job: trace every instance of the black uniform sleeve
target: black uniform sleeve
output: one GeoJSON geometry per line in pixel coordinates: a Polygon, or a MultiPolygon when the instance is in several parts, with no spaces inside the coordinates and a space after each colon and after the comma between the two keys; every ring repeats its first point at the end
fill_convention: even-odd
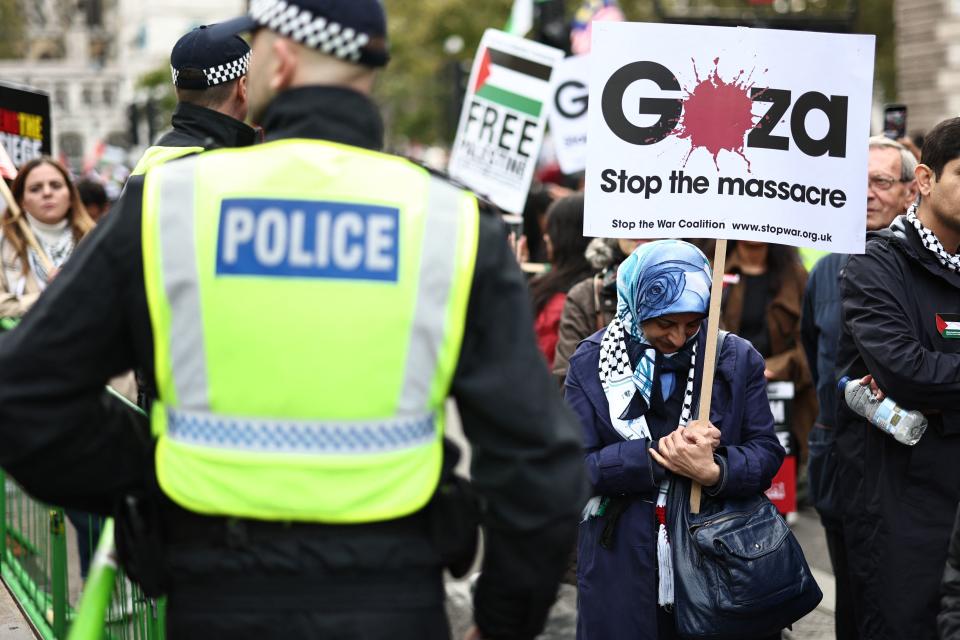
{"type": "Polygon", "coordinates": [[[153,473],[151,441],[147,419],[104,391],[108,379],[134,367],[134,349],[130,331],[128,294],[142,268],[140,264],[139,206],[142,184],[136,181],[115,206],[109,216],[79,244],[73,255],[17,328],[0,337],[0,463],[29,493],[49,503],[108,515],[118,496],[143,484],[153,473]]]}
{"type": "Polygon", "coordinates": [[[866,254],[852,256],[847,264],[842,281],[844,322],[869,372],[885,392],[906,408],[920,410],[943,410],[955,408],[960,392],[960,354],[942,353],[924,347],[902,301],[909,299],[904,289],[910,285],[896,268],[893,259],[883,254],[890,249],[878,241],[868,243],[866,254]]]}
{"type": "Polygon", "coordinates": [[[504,639],[530,639],[541,631],[554,598],[574,541],[579,514],[587,495],[578,422],[565,406],[536,346],[530,300],[524,277],[508,249],[505,228],[495,216],[481,215],[478,253],[465,334],[452,392],[458,403],[465,433],[472,446],[472,480],[484,503],[485,558],[475,597],[475,621],[485,637],[504,639]]]}

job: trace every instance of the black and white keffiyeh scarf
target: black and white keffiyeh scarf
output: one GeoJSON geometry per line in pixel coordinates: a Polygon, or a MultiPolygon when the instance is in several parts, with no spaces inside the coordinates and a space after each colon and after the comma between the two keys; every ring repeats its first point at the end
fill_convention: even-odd
{"type": "Polygon", "coordinates": [[[940,263],[945,267],[955,272],[960,273],[960,254],[952,254],[946,251],[942,244],[934,233],[929,229],[923,225],[916,215],[918,204],[914,203],[908,210],[906,214],[906,220],[912,224],[917,231],[923,245],[935,255],[940,263]]]}

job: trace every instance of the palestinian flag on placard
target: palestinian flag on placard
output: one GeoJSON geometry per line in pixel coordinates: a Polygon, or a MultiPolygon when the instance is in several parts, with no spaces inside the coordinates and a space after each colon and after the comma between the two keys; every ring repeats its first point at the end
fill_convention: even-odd
{"type": "Polygon", "coordinates": [[[937,329],[941,336],[948,339],[960,339],[960,314],[936,314],[937,329]]]}
{"type": "Polygon", "coordinates": [[[542,99],[547,96],[552,67],[493,48],[488,47],[479,53],[480,63],[473,88],[475,95],[501,106],[538,118],[542,109],[542,99]]]}

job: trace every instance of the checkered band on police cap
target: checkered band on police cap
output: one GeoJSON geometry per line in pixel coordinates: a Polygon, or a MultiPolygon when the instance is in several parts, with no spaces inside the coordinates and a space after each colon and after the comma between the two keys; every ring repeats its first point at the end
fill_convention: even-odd
{"type": "Polygon", "coordinates": [[[318,15],[293,0],[252,0],[248,15],[261,26],[321,52],[350,62],[372,66],[383,66],[388,58],[383,35],[367,33],[350,25],[347,20],[338,21],[328,16],[318,15]]]}
{"type": "MultiPolygon", "coordinates": [[[[247,74],[251,53],[249,50],[244,55],[234,60],[213,67],[202,69],[202,73],[206,79],[207,87],[213,87],[233,80],[241,77],[247,74]]],[[[175,86],[181,86],[178,83],[180,72],[171,66],[173,81],[175,86]]]]}
{"type": "Polygon", "coordinates": [[[176,43],[171,52],[170,61],[174,85],[181,89],[202,90],[229,82],[246,75],[250,59],[250,47],[244,39],[237,34],[224,29],[219,24],[197,26],[181,37],[176,43]]]}

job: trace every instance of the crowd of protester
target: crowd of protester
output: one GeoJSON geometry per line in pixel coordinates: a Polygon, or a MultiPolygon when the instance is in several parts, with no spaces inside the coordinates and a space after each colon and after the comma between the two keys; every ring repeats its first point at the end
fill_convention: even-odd
{"type": "MultiPolygon", "coordinates": [[[[835,621],[836,638],[960,638],[960,477],[956,465],[960,408],[960,350],[943,327],[960,309],[960,191],[953,191],[960,178],[960,119],[944,121],[927,135],[922,150],[909,140],[895,141],[878,135],[869,139],[866,255],[803,256],[813,268],[810,276],[794,247],[747,241],[730,241],[727,251],[720,326],[750,343],[764,381],[790,381],[794,390],[790,424],[793,445],[799,450],[800,506],[814,506],[821,518],[836,582],[835,621]],[[870,385],[878,401],[888,396],[908,409],[921,410],[930,422],[928,435],[912,448],[898,443],[848,408],[836,385],[845,374],[870,385]]],[[[614,496],[613,521],[585,516],[578,551],[578,582],[581,586],[578,637],[591,638],[638,637],[674,638],[669,616],[661,608],[636,606],[656,594],[656,545],[649,540],[658,475],[671,465],[656,454],[656,446],[681,419],[665,410],[683,385],[671,380],[690,363],[673,355],[691,347],[682,341],[661,350],[645,333],[644,314],[629,307],[636,290],[624,292],[623,264],[650,263],[653,254],[641,248],[649,241],[596,239],[584,251],[593,272],[568,288],[558,324],[538,325],[541,348],[583,424],[588,473],[596,494],[614,496]],[[628,319],[626,346],[630,366],[638,367],[649,352],[652,376],[642,400],[614,401],[599,363],[605,339],[617,318],[628,319]],[[610,526],[636,528],[630,545],[598,546],[598,538],[611,533],[610,526]],[[642,415],[649,419],[639,446],[616,428],[642,415]],[[553,353],[543,331],[557,331],[553,353]]],[[[763,466],[759,487],[765,488],[776,469],[763,466]]],[[[756,434],[731,434],[725,426],[723,444],[756,434]]],[[[644,277],[634,272],[626,280],[626,287],[637,287],[644,277]]],[[[712,258],[712,243],[693,240],[712,258]]],[[[699,323],[688,325],[696,336],[699,323]]]]}
{"type": "MultiPolygon", "coordinates": [[[[657,553],[657,495],[670,473],[702,483],[708,496],[763,492],[784,457],[767,415],[766,398],[751,392],[768,382],[789,381],[795,390],[789,427],[799,452],[801,483],[809,467],[809,489],[799,497],[820,513],[836,581],[836,638],[960,638],[960,527],[957,505],[960,496],[960,350],[942,327],[960,316],[960,118],[943,122],[927,135],[922,150],[878,136],[868,140],[867,254],[855,256],[832,254],[818,259],[809,276],[795,247],[736,240],[728,244],[720,326],[733,335],[719,353],[720,414],[694,420],[685,397],[702,376],[703,321],[708,311],[712,241],[657,241],[583,237],[584,195],[561,185],[534,184],[514,248],[520,261],[548,265],[528,281],[538,346],[583,427],[585,461],[594,494],[603,501],[586,506],[576,555],[580,638],[677,638],[669,607],[658,595],[664,569],[657,553]],[[931,425],[913,449],[895,442],[846,407],[836,381],[848,374],[910,409],[922,410],[931,425]],[[634,304],[659,264],[670,261],[687,264],[686,288],[672,306],[641,308],[634,304]]],[[[4,212],[0,237],[0,320],[9,329],[32,306],[76,247],[110,208],[103,185],[89,178],[77,182],[58,161],[45,157],[22,166],[11,188],[24,217],[4,212]],[[23,233],[27,224],[41,251],[23,233]]],[[[98,533],[80,524],[83,550],[98,533]]],[[[131,378],[115,382],[128,396],[137,394],[131,378]]]]}

